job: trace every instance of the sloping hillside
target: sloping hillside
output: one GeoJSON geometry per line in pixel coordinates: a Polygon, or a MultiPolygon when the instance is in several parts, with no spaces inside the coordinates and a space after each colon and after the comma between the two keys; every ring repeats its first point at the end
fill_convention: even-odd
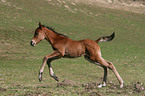
{"type": "Polygon", "coordinates": [[[143,0],[72,0],[70,1],[74,1],[78,3],[91,4],[92,5],[108,8],[115,9],[127,11],[139,13],[141,13],[145,14],[145,1],[143,0]]]}

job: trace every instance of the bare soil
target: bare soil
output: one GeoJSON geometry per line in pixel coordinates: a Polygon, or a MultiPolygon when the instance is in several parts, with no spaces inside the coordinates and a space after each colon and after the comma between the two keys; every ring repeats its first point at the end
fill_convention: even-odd
{"type": "Polygon", "coordinates": [[[0,88],[0,92],[5,91],[7,90],[4,88],[0,88]]]}
{"type": "Polygon", "coordinates": [[[125,94],[125,95],[129,94],[140,93],[144,91],[144,87],[143,83],[139,82],[130,83],[132,84],[130,85],[124,85],[124,86],[123,88],[119,88],[119,85],[115,84],[111,82],[108,82],[106,88],[106,93],[100,93],[98,90],[101,88],[96,87],[100,84],[96,82],[91,82],[83,84],[74,82],[74,81],[69,80],[65,80],[63,81],[58,83],[57,86],[59,87],[74,86],[80,87],[83,88],[83,92],[82,90],[78,92],[76,92],[80,95],[82,95],[88,93],[89,95],[90,96],[103,96],[103,94],[125,94]]]}
{"type": "Polygon", "coordinates": [[[65,86],[75,86],[79,85],[75,82],[70,80],[64,79],[66,80],[61,81],[63,82],[58,82],[57,85],[58,87],[65,86]]]}
{"type": "Polygon", "coordinates": [[[145,14],[145,0],[72,0],[77,3],[81,3],[93,5],[107,8],[116,9],[128,11],[133,12],[145,14]]]}

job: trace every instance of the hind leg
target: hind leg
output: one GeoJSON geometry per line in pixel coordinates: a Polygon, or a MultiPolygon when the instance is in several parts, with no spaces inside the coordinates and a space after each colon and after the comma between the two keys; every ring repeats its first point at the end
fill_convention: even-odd
{"type": "MultiPolygon", "coordinates": [[[[108,61],[103,59],[104,58],[102,58],[98,60],[102,66],[106,66],[104,67],[108,68],[113,71],[113,72],[117,78],[120,84],[120,88],[122,88],[124,83],[124,82],[117,71],[115,67],[112,63],[108,61]]],[[[104,71],[104,79],[105,77],[105,69],[104,71]]],[[[105,78],[104,80],[103,78],[103,83],[104,83],[105,78]]],[[[102,85],[103,85],[104,84],[102,84],[102,85]]]]}
{"type": "Polygon", "coordinates": [[[109,64],[108,68],[113,71],[113,72],[117,78],[120,84],[120,88],[122,88],[124,84],[124,82],[117,71],[115,67],[111,62],[107,61],[108,65],[109,64]]]}
{"type": "Polygon", "coordinates": [[[107,67],[103,67],[104,69],[104,75],[102,84],[101,84],[97,87],[100,88],[106,86],[107,78],[107,70],[108,68],[107,67]]]}
{"type": "Polygon", "coordinates": [[[84,58],[90,62],[100,66],[103,67],[104,71],[104,75],[102,84],[101,84],[97,87],[100,88],[106,86],[107,78],[107,72],[108,68],[106,66],[102,66],[102,64],[98,62],[99,61],[101,60],[98,60],[96,63],[96,61],[93,57],[91,58],[88,56],[84,56],[84,58]]]}
{"type": "Polygon", "coordinates": [[[104,86],[106,86],[107,76],[107,70],[108,68],[113,71],[113,72],[117,78],[120,84],[120,88],[122,88],[124,83],[124,82],[117,71],[114,65],[110,62],[106,60],[105,60],[101,57],[94,58],[94,56],[90,57],[91,56],[85,56],[85,60],[86,59],[92,63],[96,64],[104,68],[104,75],[102,85],[101,83],[98,87],[100,88],[104,86]]]}

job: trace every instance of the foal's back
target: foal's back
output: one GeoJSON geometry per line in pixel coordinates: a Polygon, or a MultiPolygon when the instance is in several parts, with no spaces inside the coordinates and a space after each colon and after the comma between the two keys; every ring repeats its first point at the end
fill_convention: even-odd
{"type": "Polygon", "coordinates": [[[66,55],[70,55],[68,56],[76,58],[74,57],[80,57],[80,56],[88,54],[89,55],[93,53],[97,53],[97,51],[100,51],[100,47],[99,46],[95,41],[88,39],[87,39],[76,41],[70,39],[68,40],[67,41],[67,42],[65,46],[65,51],[66,55]]]}

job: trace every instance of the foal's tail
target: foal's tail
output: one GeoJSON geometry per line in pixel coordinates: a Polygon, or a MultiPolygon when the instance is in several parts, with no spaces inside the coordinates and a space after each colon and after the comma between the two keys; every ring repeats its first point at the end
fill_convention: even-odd
{"type": "Polygon", "coordinates": [[[107,41],[111,41],[115,36],[115,32],[114,32],[109,36],[103,36],[97,39],[95,42],[100,43],[98,42],[107,41]]]}

